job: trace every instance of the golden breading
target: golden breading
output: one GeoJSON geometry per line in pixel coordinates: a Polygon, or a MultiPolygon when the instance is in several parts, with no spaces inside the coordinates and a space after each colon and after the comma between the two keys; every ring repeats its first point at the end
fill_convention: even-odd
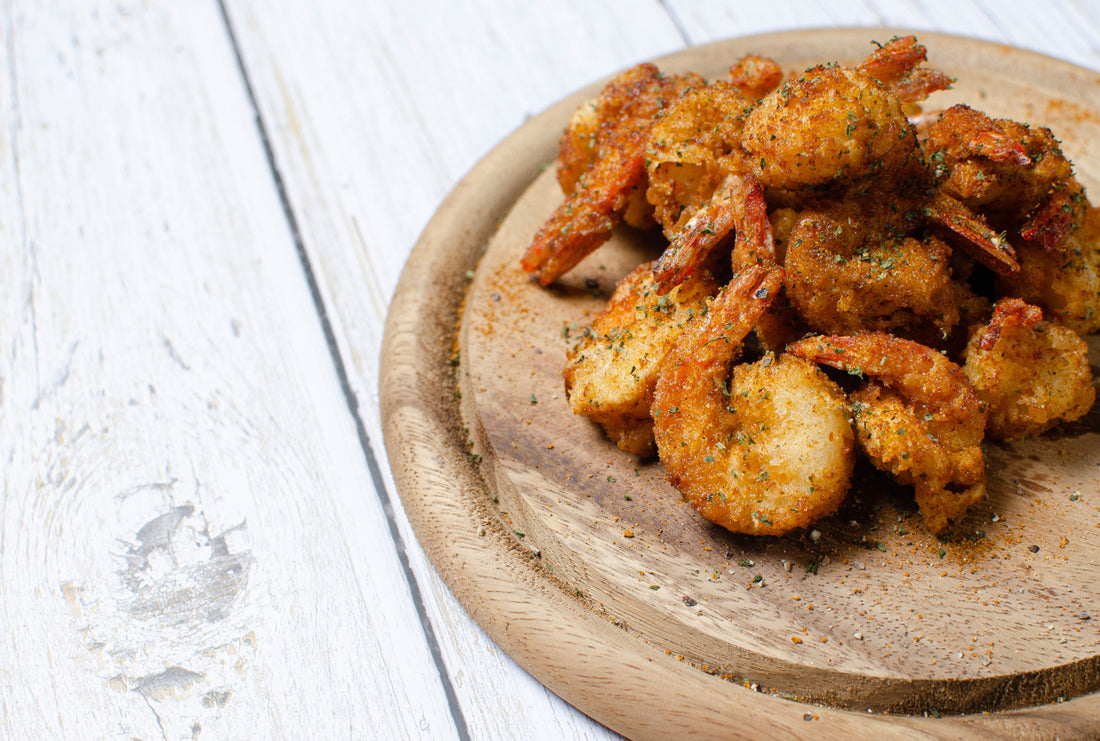
{"type": "Polygon", "coordinates": [[[1100,331],[1100,209],[1088,206],[1082,227],[1072,232],[1059,249],[1049,250],[1041,246],[1021,242],[1015,247],[1021,270],[1014,275],[998,276],[997,287],[1002,294],[1018,297],[1031,304],[1039,306],[1050,316],[1082,335],[1100,331]]]}
{"type": "Polygon", "coordinates": [[[966,349],[964,371],[988,409],[987,436],[1008,439],[1041,434],[1060,421],[1073,421],[1087,413],[1094,403],[1095,392],[1086,343],[1072,330],[1043,319],[1041,310],[1018,299],[1004,299],[996,303],[992,320],[974,332],[966,349]]]}
{"type": "Polygon", "coordinates": [[[847,492],[854,463],[854,442],[843,391],[812,364],[791,356],[767,356],[754,363],[731,366],[739,357],[742,338],[750,332],[780,287],[782,270],[752,266],[721,292],[704,319],[690,325],[667,360],[658,382],[653,407],[656,439],[661,460],[675,489],[704,517],[734,532],[776,535],[800,528],[836,510],[847,492]]]}
{"type": "Polygon", "coordinates": [[[804,194],[833,186],[846,187],[872,179],[908,177],[907,173],[921,168],[915,130],[903,112],[902,103],[916,101],[950,85],[950,79],[938,72],[918,67],[926,59],[926,50],[912,37],[903,37],[878,47],[857,66],[819,65],[767,95],[747,117],[741,144],[764,187],[789,195],[804,194]]]}
{"type": "Polygon", "coordinates": [[[898,98],[883,85],[858,69],[821,65],[766,97],[747,119],[742,144],[765,187],[796,192],[831,184],[846,184],[906,166],[916,152],[916,132],[907,120],[898,98]]]}
{"type": "Polygon", "coordinates": [[[887,199],[852,198],[803,210],[787,241],[785,261],[787,296],[803,321],[819,332],[837,334],[865,330],[876,330],[947,335],[959,321],[958,291],[952,279],[950,250],[944,242],[932,236],[922,240],[900,234],[904,224],[891,215],[887,199]]]}
{"type": "Polygon", "coordinates": [[[859,444],[875,466],[890,473],[899,483],[915,486],[915,497],[927,529],[937,534],[985,494],[985,462],[981,446],[986,422],[986,408],[960,368],[935,349],[878,331],[849,336],[809,337],[789,346],[790,353],[871,378],[850,396],[859,444]]]}
{"type": "Polygon", "coordinates": [[[985,470],[981,444],[984,415],[977,414],[970,420],[954,421],[946,425],[940,420],[927,420],[925,407],[915,406],[896,393],[880,384],[872,383],[864,386],[850,396],[860,446],[875,466],[891,474],[898,483],[913,486],[916,501],[926,527],[934,534],[943,531],[951,520],[958,518],[971,506],[981,500],[985,493],[985,470]]]}
{"type": "Polygon", "coordinates": [[[738,144],[744,121],[744,114],[755,103],[731,83],[719,80],[688,92],[672,104],[652,128],[647,155],[647,170],[649,181],[647,200],[654,206],[656,219],[670,240],[674,239],[693,215],[709,204],[716,190],[730,173],[747,171],[738,144]]]}
{"type": "Polygon", "coordinates": [[[586,415],[601,425],[621,449],[640,456],[652,455],[654,447],[650,407],[660,365],[687,324],[707,312],[707,300],[717,292],[718,286],[708,272],[701,271],[665,295],[659,295],[652,271],[653,262],[638,267],[620,282],[610,300],[577,345],[569,350],[563,376],[573,413],[586,415]]]}
{"type": "Polygon", "coordinates": [[[1055,186],[1067,182],[1072,176],[1072,166],[1064,156],[1057,140],[1048,128],[1032,127],[1007,119],[995,119],[964,104],[958,104],[948,109],[930,126],[925,145],[929,160],[943,190],[967,205],[990,215],[1000,215],[1018,223],[1043,201],[1055,186]]]}

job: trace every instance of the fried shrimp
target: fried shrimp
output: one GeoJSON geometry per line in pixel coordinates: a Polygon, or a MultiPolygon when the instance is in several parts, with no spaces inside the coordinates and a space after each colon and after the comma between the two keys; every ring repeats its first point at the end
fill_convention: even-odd
{"type": "Polygon", "coordinates": [[[1042,238],[1051,245],[1064,237],[1072,222],[1072,213],[1062,208],[1072,184],[1072,166],[1063,154],[1058,141],[1047,127],[1032,127],[1007,119],[995,119],[964,104],[958,104],[945,111],[929,128],[924,146],[938,182],[944,192],[989,217],[996,228],[1002,230],[1019,224],[1033,214],[1044,222],[1045,228],[1036,228],[1033,238],[1042,238]]]}
{"type": "Polygon", "coordinates": [[[921,167],[914,127],[909,123],[901,104],[924,99],[929,93],[949,87],[951,80],[938,72],[918,67],[926,58],[926,50],[911,36],[881,45],[858,66],[818,65],[766,96],[747,117],[741,142],[754,171],[765,188],[787,196],[802,195],[828,187],[843,187],[921,167]]]}
{"type": "Polygon", "coordinates": [[[914,228],[895,213],[896,199],[868,196],[821,204],[802,211],[786,242],[786,294],[801,318],[816,331],[837,335],[863,330],[890,330],[946,336],[959,321],[962,290],[953,280],[949,246],[932,235],[921,239],[905,235],[914,228]]]}
{"type": "Polygon", "coordinates": [[[889,473],[902,485],[912,485],[925,525],[933,533],[938,533],[983,497],[985,490],[985,462],[981,444],[986,423],[986,407],[968,381],[961,368],[932,348],[884,333],[875,332],[856,335],[806,338],[788,346],[789,353],[870,378],[850,397],[860,445],[876,467],[889,473]]]}
{"type": "Polygon", "coordinates": [[[1020,242],[1015,246],[1021,269],[1015,274],[998,276],[996,287],[1002,294],[1021,298],[1028,303],[1039,306],[1050,316],[1082,335],[1100,331],[1100,208],[1088,206],[1081,227],[1075,230],[1055,249],[1047,249],[1041,245],[1020,242]]]}
{"type": "MultiPolygon", "coordinates": [[[[706,262],[710,254],[731,232],[735,233],[735,268],[756,260],[756,255],[774,260],[774,247],[763,189],[747,163],[739,143],[745,115],[757,102],[753,95],[760,90],[747,82],[737,83],[719,80],[681,96],[652,130],[647,154],[649,186],[646,197],[654,207],[655,217],[670,242],[655,270],[660,282],[670,288],[706,262]]],[[[757,60],[754,69],[764,63],[757,60]]]]}
{"type": "Polygon", "coordinates": [[[847,491],[854,462],[854,440],[842,391],[812,364],[792,356],[767,356],[753,364],[730,366],[739,356],[743,337],[751,331],[782,283],[781,268],[748,267],[714,301],[705,318],[690,325],[663,365],[655,392],[653,410],[657,448],[670,480],[688,502],[707,519],[737,533],[777,535],[805,526],[837,509],[847,491]]]}
{"type": "Polygon", "coordinates": [[[535,274],[542,285],[548,285],[573,267],[610,237],[613,228],[630,214],[630,223],[643,224],[650,218],[650,210],[645,201],[645,150],[648,134],[659,112],[688,88],[705,84],[697,75],[663,76],[654,64],[641,64],[613,78],[593,103],[591,114],[583,110],[575,116],[561,139],[559,181],[568,196],[538,232],[521,262],[526,271],[535,274]]]}
{"type": "Polygon", "coordinates": [[[538,231],[520,264],[546,286],[601,244],[621,222],[641,229],[659,225],[668,244],[662,255],[630,273],[569,355],[563,375],[571,408],[600,424],[621,449],[646,457],[656,451],[673,485],[703,516],[738,533],[782,534],[836,510],[849,485],[857,444],[877,468],[912,488],[927,529],[939,534],[985,494],[983,439],[1034,435],[1087,413],[1096,396],[1083,334],[1100,331],[1100,209],[1092,206],[1051,130],[992,116],[959,103],[935,115],[915,113],[917,104],[954,81],[926,65],[926,49],[910,36],[879,44],[858,64],[823,63],[787,80],[778,62],[751,54],[736,61],[723,79],[663,75],[652,65],[640,65],[615,77],[591,103],[576,111],[559,143],[558,180],[567,198],[538,231]],[[847,397],[821,363],[859,375],[858,389],[847,397]],[[740,363],[743,345],[761,361],[740,363]]]}
{"type": "Polygon", "coordinates": [[[965,351],[964,373],[988,407],[987,435],[994,438],[1008,439],[1041,434],[1060,421],[1075,421],[1090,410],[1096,397],[1086,343],[1072,330],[1043,319],[1041,310],[1018,299],[1002,299],[995,305],[992,319],[973,334],[965,351]]]}
{"type": "Polygon", "coordinates": [[[562,373],[573,413],[585,415],[602,426],[609,437],[623,450],[644,457],[654,453],[653,427],[650,410],[659,367],[688,323],[707,313],[707,300],[718,292],[718,286],[707,271],[700,271],[665,295],[658,295],[651,262],[640,266],[621,280],[608,303],[576,345],[567,352],[567,363],[562,373]]]}

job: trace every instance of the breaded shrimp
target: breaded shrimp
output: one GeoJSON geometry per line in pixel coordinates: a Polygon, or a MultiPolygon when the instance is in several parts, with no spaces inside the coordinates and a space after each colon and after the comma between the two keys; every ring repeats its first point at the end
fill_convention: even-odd
{"type": "Polygon", "coordinates": [[[567,195],[565,200],[538,232],[521,262],[525,271],[536,274],[541,285],[548,285],[573,267],[610,237],[612,229],[631,212],[630,223],[642,224],[650,217],[650,210],[645,201],[645,149],[649,131],[659,112],[688,88],[705,84],[698,75],[664,76],[654,64],[641,64],[612,78],[592,105],[592,116],[583,109],[574,118],[561,139],[559,181],[567,195]]]}
{"type": "Polygon", "coordinates": [[[863,330],[893,330],[911,334],[930,331],[943,338],[958,324],[960,288],[953,282],[949,247],[939,239],[926,235],[923,240],[906,235],[914,226],[906,223],[903,209],[899,217],[893,209],[899,198],[868,196],[820,204],[802,211],[785,244],[786,294],[801,318],[818,333],[843,334],[863,330]]]}
{"type": "Polygon", "coordinates": [[[655,270],[660,282],[669,288],[705,264],[712,250],[734,231],[740,253],[774,253],[763,190],[747,165],[738,143],[746,113],[756,102],[732,82],[717,80],[704,87],[690,91],[677,100],[651,131],[647,152],[648,200],[654,207],[654,215],[670,242],[655,270]]]}
{"type": "Polygon", "coordinates": [[[1087,345],[1076,333],[1058,324],[1044,320],[1040,309],[1014,298],[997,301],[991,321],[974,332],[965,351],[964,373],[988,407],[987,435],[1001,440],[1041,434],[1060,421],[1075,421],[1090,410],[1096,397],[1087,345]]]}
{"type": "Polygon", "coordinates": [[[1016,251],[1021,269],[1015,274],[998,276],[996,287],[1000,294],[1019,297],[1027,302],[1041,307],[1049,317],[1055,318],[1081,335],[1100,331],[1100,208],[1088,206],[1080,228],[1072,231],[1058,248],[1051,250],[1039,245],[1021,241],[1016,244],[1016,251]]]}
{"type": "Polygon", "coordinates": [[[700,271],[665,295],[658,295],[652,272],[653,262],[638,267],[620,281],[608,303],[578,343],[567,352],[568,361],[563,371],[566,390],[573,413],[586,415],[603,427],[609,437],[623,450],[644,457],[655,452],[650,410],[659,367],[688,323],[706,313],[708,299],[718,293],[718,286],[706,271],[700,271]]]}
{"type": "Polygon", "coordinates": [[[828,187],[844,188],[871,179],[922,168],[914,129],[904,114],[901,103],[921,100],[933,91],[947,88],[952,80],[937,72],[919,67],[927,52],[911,36],[881,45],[858,66],[819,65],[766,96],[747,116],[741,142],[756,175],[767,190],[792,196],[804,195],[828,187]]]}
{"type": "Polygon", "coordinates": [[[927,529],[936,534],[983,497],[985,490],[985,461],[981,446],[987,417],[984,405],[960,368],[938,352],[921,344],[878,332],[849,336],[809,337],[788,346],[789,353],[870,378],[850,397],[860,445],[875,466],[890,473],[900,484],[914,486],[915,497],[927,529]]]}
{"type": "Polygon", "coordinates": [[[854,462],[854,439],[842,390],[813,365],[793,356],[767,356],[753,364],[729,367],[739,358],[742,338],[752,329],[781,285],[783,270],[750,265],[715,300],[705,318],[690,325],[662,367],[653,404],[656,440],[661,460],[675,489],[704,517],[736,533],[777,535],[805,526],[837,509],[847,491],[854,462]]]}
{"type": "MultiPolygon", "coordinates": [[[[1058,141],[1048,128],[1030,126],[1007,119],[995,119],[964,104],[958,104],[945,111],[929,128],[924,146],[938,183],[947,194],[991,218],[995,228],[1003,230],[1020,223],[1037,209],[1044,210],[1046,220],[1053,220],[1062,213],[1063,198],[1054,194],[1068,190],[1073,173],[1072,166],[1063,154],[1058,141]],[[1044,204],[1054,196],[1055,202],[1044,204]]],[[[1062,236],[1068,222],[1056,229],[1052,223],[1046,232],[1053,239],[1056,232],[1062,236]]]]}

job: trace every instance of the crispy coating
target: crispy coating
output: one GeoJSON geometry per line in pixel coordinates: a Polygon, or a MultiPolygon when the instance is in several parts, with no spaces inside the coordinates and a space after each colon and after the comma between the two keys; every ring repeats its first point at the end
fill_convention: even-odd
{"type": "Polygon", "coordinates": [[[782,191],[800,192],[835,184],[843,185],[906,166],[916,148],[915,131],[904,116],[899,100],[883,85],[859,69],[820,65],[766,97],[747,119],[742,144],[764,186],[782,191]]]}
{"type": "Polygon", "coordinates": [[[907,333],[924,332],[944,336],[958,323],[960,291],[952,279],[949,247],[936,237],[917,238],[905,236],[906,218],[893,212],[894,200],[866,198],[826,203],[802,211],[785,244],[786,293],[801,318],[816,331],[839,335],[860,330],[900,331],[907,333]]]}
{"type": "Polygon", "coordinates": [[[1020,267],[1018,274],[998,276],[997,289],[1001,294],[1018,297],[1031,304],[1039,306],[1050,316],[1082,335],[1100,331],[1100,209],[1089,205],[1081,227],[1071,233],[1058,249],[1049,250],[1040,245],[1021,242],[1015,246],[1020,267]]]}
{"type": "MultiPolygon", "coordinates": [[[[782,70],[775,61],[757,55],[747,55],[731,66],[729,80],[715,80],[704,86],[693,88],[673,102],[652,128],[647,149],[648,201],[653,205],[656,219],[670,240],[674,240],[684,231],[689,220],[710,205],[715,194],[731,174],[745,175],[749,172],[740,143],[745,117],[763,96],[775,89],[782,79],[782,70]]],[[[711,222],[721,215],[711,215],[711,222]]]]}
{"type": "Polygon", "coordinates": [[[745,115],[756,102],[730,81],[715,81],[706,87],[688,92],[677,101],[651,131],[647,170],[650,184],[646,197],[654,207],[655,217],[670,242],[655,271],[660,281],[667,287],[675,285],[699,267],[707,265],[713,251],[734,232],[734,270],[760,260],[774,261],[774,244],[763,189],[746,163],[738,143],[745,115]]]}
{"type": "Polygon", "coordinates": [[[1018,299],[1009,298],[996,303],[991,321],[974,332],[965,351],[964,372],[988,408],[987,435],[1001,440],[1041,434],[1060,421],[1073,421],[1087,413],[1093,405],[1095,392],[1086,342],[1071,330],[1043,319],[1041,310],[1018,299]]]}
{"type": "Polygon", "coordinates": [[[858,66],[818,65],[766,96],[747,118],[741,144],[764,187],[783,193],[803,195],[826,188],[845,188],[875,178],[911,172],[920,168],[915,128],[909,122],[903,110],[902,101],[920,99],[933,90],[948,86],[950,80],[934,72],[915,69],[925,59],[925,50],[911,37],[897,39],[879,48],[858,66]]]}
{"type": "Polygon", "coordinates": [[[654,398],[655,433],[661,460],[674,487],[704,517],[736,533],[779,535],[805,526],[837,509],[848,489],[854,460],[854,443],[843,392],[812,364],[790,356],[767,356],[755,363],[730,366],[740,355],[741,339],[750,331],[780,285],[782,270],[751,266],[715,300],[705,320],[691,324],[663,367],[654,398]]]}
{"type": "Polygon", "coordinates": [[[884,333],[875,332],[851,336],[810,337],[788,346],[790,353],[871,378],[850,396],[860,446],[875,466],[890,473],[900,484],[913,486],[917,503],[927,528],[937,534],[985,495],[985,462],[981,445],[987,418],[985,406],[960,368],[934,349],[884,333]]]}
{"type": "Polygon", "coordinates": [[[707,300],[718,292],[718,286],[708,273],[701,271],[664,296],[657,293],[651,262],[638,267],[619,282],[610,300],[577,345],[569,350],[563,375],[570,404],[574,413],[585,415],[602,426],[610,438],[623,450],[644,457],[654,453],[653,427],[650,410],[660,365],[685,327],[694,319],[707,313],[707,300]]]}
{"type": "Polygon", "coordinates": [[[946,110],[929,128],[925,146],[937,180],[945,191],[967,205],[991,216],[1001,217],[996,221],[1019,222],[1036,208],[1056,186],[1067,182],[1072,176],[1072,166],[1062,153],[1059,143],[1049,128],[1030,126],[1007,119],[995,119],[964,104],[958,104],[946,110]]]}
{"type": "Polygon", "coordinates": [[[730,173],[744,171],[743,156],[737,144],[744,124],[744,115],[754,103],[738,88],[728,81],[716,80],[707,85],[688,92],[669,106],[666,114],[653,126],[647,151],[648,201],[653,205],[656,219],[669,239],[674,239],[693,215],[709,204],[715,192],[730,173]]]}
{"type": "Polygon", "coordinates": [[[649,132],[659,113],[686,90],[704,83],[697,75],[665,76],[652,64],[641,64],[613,78],[593,104],[594,118],[583,112],[575,117],[559,144],[561,167],[557,176],[567,197],[537,233],[521,263],[526,271],[535,274],[541,284],[548,285],[573,267],[608,239],[614,227],[630,213],[630,223],[643,224],[649,219],[650,209],[645,200],[645,150],[649,132]]]}

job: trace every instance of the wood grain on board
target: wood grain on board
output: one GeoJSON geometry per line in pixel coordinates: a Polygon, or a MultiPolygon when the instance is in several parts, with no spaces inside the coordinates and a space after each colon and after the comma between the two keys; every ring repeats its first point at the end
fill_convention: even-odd
{"type": "MultiPolygon", "coordinates": [[[[747,724],[813,715],[825,721],[813,734],[876,727],[954,733],[970,727],[1096,732],[1098,628],[1090,616],[1100,614],[1095,580],[1099,530],[1095,414],[1049,438],[990,450],[990,496],[959,525],[955,541],[943,543],[924,532],[906,492],[865,471],[844,509],[809,532],[776,540],[732,536],[700,521],[668,486],[658,465],[638,461],[614,448],[591,423],[568,412],[560,379],[568,331],[597,312],[619,276],[661,248],[651,238],[625,230],[551,290],[534,287],[515,264],[536,228],[561,198],[549,172],[528,185],[581,94],[535,119],[486,158],[445,203],[418,245],[396,294],[384,352],[383,418],[394,471],[413,525],[447,583],[489,634],[550,688],[616,730],[644,735],[654,729],[630,709],[639,701],[666,710],[696,732],[704,729],[702,697],[734,703],[747,724]],[[459,336],[460,378],[453,378],[451,363],[465,272],[476,266],[459,336]],[[954,716],[946,726],[907,716],[867,716],[865,710],[954,716]],[[1028,709],[972,718],[965,713],[1039,705],[1028,709]],[[660,699],[669,691],[683,693],[684,707],[660,699]],[[462,422],[452,392],[461,389],[462,422]],[[425,461],[442,468],[429,475],[425,461]]],[[[925,34],[933,64],[960,78],[956,88],[933,103],[945,106],[964,98],[997,115],[1040,121],[1057,131],[1087,186],[1100,172],[1094,136],[1099,118],[1094,75],[1055,61],[999,46],[925,34]]],[[[765,36],[695,49],[662,61],[665,69],[720,74],[747,44],[798,69],[822,60],[859,58],[869,41],[863,31],[765,36]]]]}

